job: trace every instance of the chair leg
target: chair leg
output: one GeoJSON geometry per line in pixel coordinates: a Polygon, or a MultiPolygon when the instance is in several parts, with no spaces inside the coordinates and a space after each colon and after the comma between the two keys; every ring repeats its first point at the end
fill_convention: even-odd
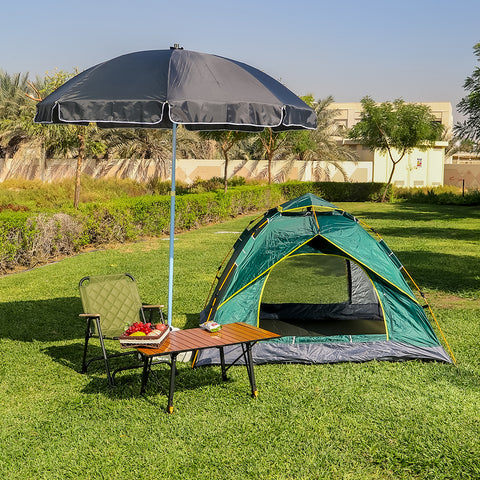
{"type": "Polygon", "coordinates": [[[144,394],[148,380],[149,375],[152,361],[151,358],[147,357],[148,356],[143,356],[143,367],[141,385],[140,394],[144,394]]]}
{"type": "Polygon", "coordinates": [[[108,381],[109,385],[113,387],[115,383],[114,379],[110,372],[109,364],[106,350],[104,342],[100,324],[100,320],[96,317],[97,333],[98,331],[101,346],[105,365],[107,376],[108,381]]]}
{"type": "Polygon", "coordinates": [[[87,369],[87,364],[86,360],[87,354],[88,342],[91,334],[90,330],[91,326],[91,318],[88,318],[85,336],[85,340],[84,351],[83,356],[81,373],[86,373],[87,369]]]}

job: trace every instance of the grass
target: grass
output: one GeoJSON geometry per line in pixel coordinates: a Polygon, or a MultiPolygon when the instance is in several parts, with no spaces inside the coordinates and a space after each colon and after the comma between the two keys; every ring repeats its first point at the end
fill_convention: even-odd
{"type": "Polygon", "coordinates": [[[262,295],[262,303],[310,303],[314,304],[325,303],[339,303],[348,301],[349,296],[346,263],[343,258],[330,256],[308,255],[299,255],[280,262],[271,272],[265,285],[262,295]],[[291,288],[293,284],[296,288],[291,288]]]}
{"type": "MultiPolygon", "coordinates": [[[[230,369],[230,382],[222,383],[217,367],[192,370],[186,364],[179,365],[174,415],[164,415],[167,368],[155,370],[145,396],[139,396],[140,380],[138,371],[119,375],[117,388],[108,389],[105,374],[99,366],[84,376],[78,373],[82,351],[83,323],[77,318],[81,309],[76,285],[83,275],[130,271],[136,278],[144,301],[165,302],[167,293],[168,240],[155,239],[87,253],[29,271],[0,278],[0,389],[1,395],[0,472],[5,479],[88,479],[109,478],[138,479],[164,478],[207,479],[480,479],[480,365],[477,342],[480,337],[480,211],[470,207],[410,205],[346,204],[346,209],[377,229],[425,291],[458,360],[458,366],[421,362],[312,365],[267,365],[255,367],[260,398],[250,399],[248,379],[244,367],[230,369]]],[[[218,265],[250,218],[242,218],[177,235],[175,245],[174,324],[179,327],[194,327],[218,265]]]]}
{"type": "MultiPolygon", "coordinates": [[[[13,178],[0,182],[0,210],[5,208],[14,210],[23,209],[35,211],[45,211],[45,209],[59,209],[72,207],[75,188],[75,178],[70,178],[52,182],[44,182],[40,180],[26,180],[13,178]]],[[[80,202],[87,202],[95,201],[100,202],[120,198],[144,195],[149,193],[146,185],[129,179],[120,179],[112,178],[94,179],[88,176],[82,176],[81,185],[80,202]]]]}

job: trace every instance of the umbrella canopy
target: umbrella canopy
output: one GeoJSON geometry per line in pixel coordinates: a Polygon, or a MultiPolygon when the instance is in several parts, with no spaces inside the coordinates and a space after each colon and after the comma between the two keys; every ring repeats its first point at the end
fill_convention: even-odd
{"type": "Polygon", "coordinates": [[[175,208],[175,180],[176,128],[179,123],[189,130],[215,130],[260,131],[267,127],[277,131],[309,129],[316,129],[316,115],[314,111],[281,83],[259,70],[246,64],[219,56],[190,51],[175,46],[167,50],[141,51],[120,56],[89,68],[71,79],[37,104],[35,122],[50,124],[82,124],[94,123],[103,128],[171,128],[173,132],[172,159],[172,185],[170,223],[170,246],[168,300],[168,324],[172,323],[173,265],[173,251],[175,208]]]}
{"type": "Polygon", "coordinates": [[[107,61],[90,68],[71,79],[37,105],[36,123],[76,123],[81,124],[93,122],[104,127],[138,127],[171,128],[174,123],[195,130],[231,130],[256,131],[269,127],[275,130],[316,128],[316,116],[313,110],[282,84],[259,70],[243,63],[214,55],[173,48],[169,50],[143,51],[124,55],[107,61]]]}

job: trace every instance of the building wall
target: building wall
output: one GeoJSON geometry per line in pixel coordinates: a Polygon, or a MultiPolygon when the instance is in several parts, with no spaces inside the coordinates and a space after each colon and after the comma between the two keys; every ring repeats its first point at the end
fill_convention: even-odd
{"type": "MultiPolygon", "coordinates": [[[[397,164],[392,182],[398,186],[411,187],[434,186],[439,186],[444,184],[444,151],[446,142],[436,142],[443,144],[422,152],[418,149],[414,149],[410,154],[406,154],[404,158],[397,164]]],[[[391,173],[392,167],[392,163],[388,155],[375,152],[374,169],[374,174],[373,181],[378,182],[387,182],[391,173]]]]}
{"type": "Polygon", "coordinates": [[[480,189],[480,164],[446,164],[444,173],[445,181],[445,185],[450,185],[461,188],[470,189],[480,189]]]}
{"type": "MultiPolygon", "coordinates": [[[[344,103],[340,102],[334,102],[328,107],[332,109],[338,110],[338,114],[336,122],[337,124],[346,128],[350,128],[359,121],[361,116],[362,106],[360,102],[348,102],[344,103]]],[[[453,125],[453,112],[451,102],[417,102],[430,107],[430,108],[437,121],[444,125],[448,132],[451,132],[453,125]]]]}
{"type": "MultiPolygon", "coordinates": [[[[34,159],[0,159],[0,182],[10,178],[38,179],[48,181],[56,181],[75,176],[76,161],[71,159],[49,159],[44,162],[34,159]]],[[[83,163],[82,173],[95,178],[128,178],[143,182],[153,178],[165,176],[165,166],[149,159],[139,160],[118,159],[105,161],[101,160],[86,159],[83,163]]],[[[435,152],[419,152],[418,157],[415,152],[407,159],[402,160],[409,168],[399,170],[394,179],[394,183],[421,182],[424,178],[418,174],[423,171],[428,180],[425,184],[433,185],[442,184],[443,171],[438,168],[439,159],[435,152]],[[417,162],[417,158],[422,158],[421,167],[417,162]],[[406,180],[402,175],[410,175],[406,180]]],[[[177,164],[176,178],[190,184],[198,178],[208,179],[214,176],[223,177],[224,165],[223,160],[190,160],[178,159],[177,164]]],[[[344,162],[343,167],[346,172],[348,180],[355,182],[385,181],[382,176],[387,174],[386,161],[385,157],[376,159],[377,170],[374,171],[373,152],[369,152],[372,158],[357,162],[344,162]],[[383,173],[379,170],[383,161],[383,173]]],[[[456,164],[446,164],[444,168],[444,184],[459,187],[464,183],[465,188],[480,188],[480,165],[456,164]]],[[[294,162],[284,179],[311,181],[315,180],[315,169],[327,171],[331,181],[346,181],[341,173],[325,162],[294,162]]],[[[252,179],[266,179],[267,162],[233,160],[229,162],[228,177],[236,175],[252,179]]],[[[285,162],[274,162],[273,176],[279,175],[286,166],[285,162]]],[[[167,166],[166,176],[169,177],[169,170],[167,166]]]]}

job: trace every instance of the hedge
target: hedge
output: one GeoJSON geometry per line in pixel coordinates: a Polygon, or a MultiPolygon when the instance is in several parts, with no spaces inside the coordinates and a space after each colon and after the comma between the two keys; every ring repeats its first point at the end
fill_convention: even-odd
{"type": "Polygon", "coordinates": [[[395,188],[394,193],[394,199],[413,203],[430,204],[455,205],[473,206],[480,205],[480,190],[469,190],[463,193],[462,194],[458,187],[448,186],[440,186],[438,187],[401,188],[395,188]]]}
{"type": "MultiPolygon", "coordinates": [[[[71,209],[60,212],[47,212],[37,213],[5,210],[0,213],[0,270],[5,271],[19,266],[30,267],[56,257],[74,254],[87,245],[99,246],[111,243],[130,241],[146,236],[158,236],[169,232],[170,195],[135,197],[83,204],[76,210],[71,209]]],[[[259,211],[264,211],[285,201],[310,192],[330,201],[367,201],[378,200],[383,192],[384,184],[317,182],[288,182],[266,186],[241,186],[230,189],[227,193],[216,191],[207,193],[179,195],[176,199],[176,210],[175,227],[177,231],[193,229],[206,224],[220,222],[239,215],[259,211]]]]}

